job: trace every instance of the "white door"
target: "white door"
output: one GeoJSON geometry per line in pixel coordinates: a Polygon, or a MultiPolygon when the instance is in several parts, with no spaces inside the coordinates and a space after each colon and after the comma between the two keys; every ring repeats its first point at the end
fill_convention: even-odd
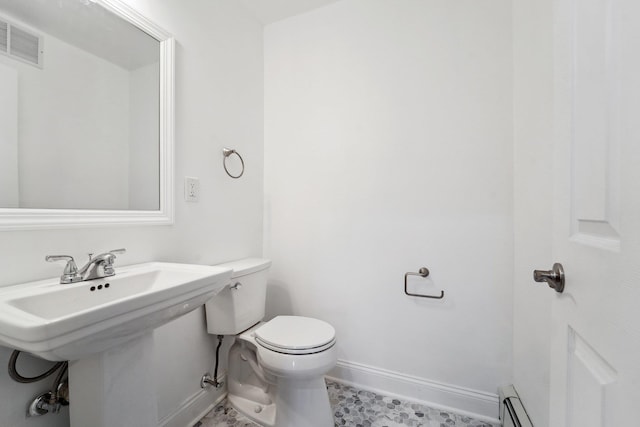
{"type": "Polygon", "coordinates": [[[554,214],[554,260],[563,264],[566,276],[565,291],[554,298],[552,316],[550,423],[552,427],[588,427],[592,426],[631,427],[640,426],[640,0],[556,0],[554,45],[555,79],[554,132],[556,136],[554,214]]]}

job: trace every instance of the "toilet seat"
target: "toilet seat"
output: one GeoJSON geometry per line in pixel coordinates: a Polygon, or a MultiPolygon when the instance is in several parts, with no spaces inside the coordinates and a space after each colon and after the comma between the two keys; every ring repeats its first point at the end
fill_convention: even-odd
{"type": "Polygon", "coordinates": [[[331,325],[323,321],[316,319],[298,316],[278,316],[264,324],[254,331],[254,335],[256,343],[265,348],[280,353],[294,355],[301,355],[318,353],[326,350],[332,347],[336,342],[335,330],[331,325]]]}

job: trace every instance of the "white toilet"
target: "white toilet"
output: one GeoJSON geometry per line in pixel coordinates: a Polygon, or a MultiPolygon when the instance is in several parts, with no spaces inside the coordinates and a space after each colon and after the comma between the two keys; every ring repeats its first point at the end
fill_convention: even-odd
{"type": "Polygon", "coordinates": [[[321,320],[296,316],[279,316],[267,322],[262,322],[265,312],[267,275],[271,262],[265,259],[249,258],[220,265],[233,269],[229,285],[206,304],[207,330],[210,334],[235,336],[235,342],[229,352],[227,381],[229,403],[245,416],[264,426],[289,427],[325,427],[335,426],[323,376],[336,364],[335,331],[331,325],[321,320]]]}

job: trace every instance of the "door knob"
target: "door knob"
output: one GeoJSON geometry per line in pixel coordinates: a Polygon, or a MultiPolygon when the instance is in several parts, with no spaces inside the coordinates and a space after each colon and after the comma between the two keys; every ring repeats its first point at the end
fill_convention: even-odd
{"type": "Polygon", "coordinates": [[[536,282],[546,282],[549,286],[551,288],[555,289],[557,293],[562,293],[564,289],[565,279],[564,271],[563,266],[559,263],[555,263],[552,270],[534,270],[533,277],[536,282]]]}

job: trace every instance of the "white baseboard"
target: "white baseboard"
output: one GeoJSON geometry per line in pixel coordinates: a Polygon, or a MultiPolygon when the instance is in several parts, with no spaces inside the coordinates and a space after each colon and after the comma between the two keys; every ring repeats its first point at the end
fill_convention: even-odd
{"type": "MultiPolygon", "coordinates": [[[[178,427],[193,426],[225,398],[226,398],[226,386],[223,392],[212,387],[208,387],[197,392],[188,399],[179,407],[174,411],[159,421],[158,427],[178,427]]],[[[224,377],[219,378],[222,381],[224,377]]]]}
{"type": "Polygon", "coordinates": [[[336,367],[326,375],[328,379],[367,389],[384,395],[418,403],[434,408],[450,411],[454,413],[471,417],[479,420],[498,423],[499,405],[499,396],[495,394],[437,382],[421,378],[353,362],[338,360],[336,367]]]}

